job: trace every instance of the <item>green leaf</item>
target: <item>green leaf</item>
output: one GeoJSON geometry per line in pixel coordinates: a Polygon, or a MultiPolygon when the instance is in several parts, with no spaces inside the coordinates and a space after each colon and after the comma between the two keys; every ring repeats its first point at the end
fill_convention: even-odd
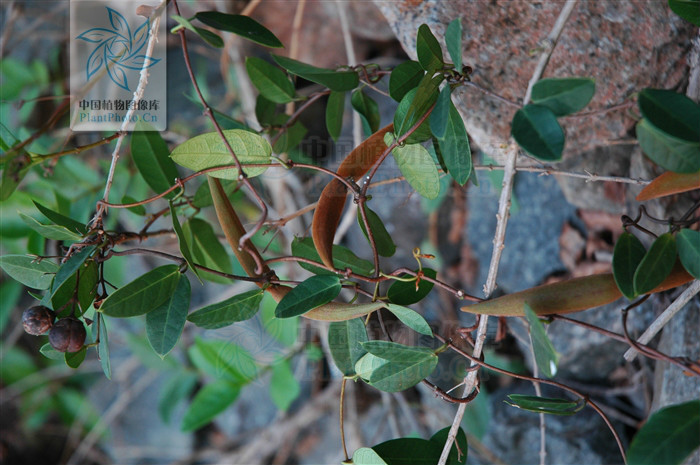
{"type": "Polygon", "coordinates": [[[179,221],[177,217],[177,213],[174,207],[172,199],[169,202],[170,213],[174,231],[178,240],[179,248],[181,253],[187,264],[189,269],[193,272],[200,282],[202,283],[198,270],[194,265],[194,262],[191,251],[179,221]]]}
{"type": "Polygon", "coordinates": [[[700,26],[700,0],[668,0],[668,3],[671,10],[679,16],[697,26],[700,26]]]}
{"type": "Polygon", "coordinates": [[[326,126],[329,134],[336,143],[341,133],[342,127],[345,101],[345,92],[331,92],[328,98],[325,116],[326,126]]]}
{"type": "MultiPolygon", "coordinates": [[[[372,263],[356,256],[352,251],[345,247],[340,245],[334,245],[332,250],[333,256],[333,263],[336,268],[342,270],[349,268],[355,273],[367,276],[371,274],[374,267],[372,263]]],[[[321,263],[321,260],[315,248],[312,238],[299,238],[295,237],[292,242],[291,247],[293,256],[312,260],[321,263]]],[[[315,274],[322,275],[334,275],[335,273],[322,268],[307,264],[308,263],[298,262],[301,267],[315,274]]]]}
{"type": "Polygon", "coordinates": [[[544,326],[532,309],[526,302],[524,308],[525,316],[530,327],[530,336],[536,363],[540,370],[546,377],[551,378],[555,376],[557,372],[558,355],[546,333],[544,326]]]}
{"type": "Polygon", "coordinates": [[[336,365],[344,376],[352,376],[355,372],[355,365],[360,358],[366,353],[361,344],[368,341],[367,332],[364,324],[360,318],[355,318],[349,320],[331,323],[328,332],[328,342],[331,354],[336,365]]]}
{"type": "Polygon", "coordinates": [[[679,257],[685,269],[696,279],[700,279],[700,232],[687,229],[682,229],[676,236],[679,257]]]}
{"type": "Polygon", "coordinates": [[[61,214],[51,210],[37,202],[33,200],[33,202],[36,207],[44,216],[55,224],[60,226],[64,226],[72,232],[82,235],[87,234],[87,229],[86,225],[61,214]]]}
{"type": "Polygon", "coordinates": [[[97,291],[97,287],[99,276],[99,270],[97,264],[94,260],[89,260],[80,271],[78,287],[78,303],[83,312],[87,311],[94,300],[97,291]]]}
{"type": "Polygon", "coordinates": [[[271,126],[276,112],[276,103],[266,98],[261,94],[259,94],[256,99],[256,103],[255,110],[256,118],[261,126],[266,127],[271,126]]]}
{"type": "MultiPolygon", "coordinates": [[[[461,465],[466,464],[468,449],[467,437],[463,429],[459,428],[456,435],[455,442],[452,446],[445,465],[461,465]]],[[[429,441],[438,444],[442,449],[446,443],[449,432],[451,428],[450,427],[446,427],[434,434],[429,441]]]]}
{"type": "Polygon", "coordinates": [[[437,40],[431,31],[428,25],[423,24],[418,28],[416,48],[418,60],[422,67],[430,74],[443,67],[444,65],[442,50],[437,40]]]}
{"type": "Polygon", "coordinates": [[[656,128],[647,119],[642,119],[637,123],[636,130],[637,139],[645,155],[658,165],[667,170],[679,173],[693,173],[700,170],[700,142],[690,142],[673,137],[656,128]]]}
{"type": "Polygon", "coordinates": [[[181,275],[178,281],[177,287],[171,297],[164,303],[157,308],[149,312],[146,316],[146,326],[147,338],[153,349],[159,356],[164,357],[173,349],[183,331],[186,320],[190,302],[191,289],[189,280],[185,275],[181,275]]]}
{"type": "Polygon", "coordinates": [[[30,156],[23,149],[20,154],[5,162],[2,173],[2,177],[0,185],[0,202],[7,200],[17,188],[32,166],[30,156]]]}
{"type": "MultiPolygon", "coordinates": [[[[427,296],[435,284],[422,278],[416,291],[416,281],[396,281],[392,283],[387,292],[387,297],[389,301],[395,304],[404,306],[411,305],[420,301],[427,296]]],[[[424,275],[435,280],[437,273],[435,270],[428,268],[423,268],[424,275]]],[[[411,278],[412,276],[408,274],[402,274],[399,278],[411,278]]]]}
{"type": "Polygon", "coordinates": [[[197,375],[190,372],[184,371],[173,376],[164,384],[161,390],[158,403],[158,412],[160,417],[164,423],[169,423],[173,412],[179,403],[183,400],[189,398],[199,379],[197,375]]]}
{"type": "Polygon", "coordinates": [[[676,261],[677,251],[676,238],[669,233],[665,233],[657,238],[646,253],[639,264],[634,276],[634,288],[637,295],[645,294],[655,288],[664,281],[666,277],[670,274],[676,261]]]}
{"type": "Polygon", "coordinates": [[[356,363],[354,368],[357,375],[364,380],[367,381],[375,370],[384,365],[389,363],[389,361],[381,358],[369,353],[365,353],[356,363]]]}
{"type": "Polygon", "coordinates": [[[652,415],[634,437],[627,452],[627,465],[674,465],[681,464],[695,450],[700,446],[700,400],[692,400],[681,404],[672,405],[661,409],[652,415]]]}
{"type": "Polygon", "coordinates": [[[276,363],[272,367],[272,374],[270,382],[270,395],[277,408],[281,411],[287,411],[293,402],[299,395],[301,391],[299,384],[293,374],[288,360],[283,359],[276,363]]]}
{"type": "Polygon", "coordinates": [[[32,229],[45,238],[60,241],[79,241],[82,237],[82,235],[74,232],[63,226],[55,225],[46,225],[41,223],[34,218],[19,211],[20,218],[32,229]]]}
{"type": "Polygon", "coordinates": [[[412,438],[411,437],[394,439],[381,443],[372,447],[372,448],[381,458],[387,465],[417,465],[438,464],[445,442],[443,441],[441,445],[436,441],[432,441],[420,438],[412,438]]]}
{"type": "MultiPolygon", "coordinates": [[[[298,145],[303,139],[307,132],[306,128],[301,121],[296,121],[294,124],[282,131],[281,135],[274,144],[273,149],[274,153],[287,153],[298,145]]],[[[289,116],[280,114],[275,121],[279,126],[286,124],[289,119],[289,116]]],[[[272,134],[277,134],[277,132],[272,134]]]]}
{"type": "Polygon", "coordinates": [[[377,103],[370,97],[364,93],[362,89],[358,89],[352,92],[351,103],[353,107],[361,116],[363,120],[363,126],[365,126],[365,133],[367,137],[377,131],[380,125],[380,116],[377,103]]]}
{"type": "Polygon", "coordinates": [[[591,100],[595,92],[595,80],[590,78],[547,78],[539,80],[533,87],[531,98],[533,103],[549,108],[556,116],[563,116],[575,113],[583,109],[591,100]]]}
{"type": "Polygon", "coordinates": [[[249,40],[264,46],[275,48],[284,48],[283,44],[273,33],[258,22],[247,16],[223,13],[216,11],[200,11],[195,16],[196,19],[209,26],[222,31],[231,32],[249,40]]]}
{"type": "MultiPolygon", "coordinates": [[[[171,158],[178,164],[194,171],[198,171],[209,168],[234,165],[234,161],[218,133],[212,132],[196,136],[181,144],[172,151],[171,158]]],[[[241,164],[269,164],[272,151],[270,144],[263,137],[241,129],[223,130],[226,138],[241,164]]],[[[212,177],[227,179],[238,179],[238,171],[234,168],[216,171],[207,174],[212,177]]],[[[254,177],[263,173],[268,167],[244,167],[244,173],[249,177],[254,177]]]]}
{"type": "Polygon", "coordinates": [[[393,362],[405,363],[423,360],[427,355],[435,355],[434,351],[427,347],[413,346],[409,346],[390,341],[376,340],[371,340],[366,342],[361,343],[362,348],[367,352],[375,356],[388,361],[393,362]]]}
{"type": "Polygon", "coordinates": [[[240,392],[240,386],[225,380],[219,380],[203,387],[195,396],[184,416],[181,428],[184,431],[193,431],[206,425],[214,418],[229,407],[236,399],[240,392]]]}
{"type": "Polygon", "coordinates": [[[2,362],[0,365],[0,375],[5,386],[11,385],[20,380],[38,371],[37,367],[28,352],[16,346],[4,347],[2,362]]]}
{"type": "Polygon", "coordinates": [[[448,172],[457,183],[462,186],[466,184],[470,177],[472,172],[472,163],[471,150],[467,133],[462,118],[454,104],[450,100],[449,105],[449,114],[446,126],[444,137],[438,140],[439,148],[443,161],[446,166],[448,172]]]}
{"type": "Polygon", "coordinates": [[[50,296],[53,297],[64,284],[75,275],[75,274],[81,267],[89,257],[96,249],[96,246],[86,246],[75,253],[63,264],[59,267],[51,286],[50,296]]]}
{"type": "Polygon", "coordinates": [[[65,361],[65,353],[59,352],[51,347],[50,343],[46,343],[40,348],[39,352],[48,359],[55,360],[65,361]]]}
{"type": "Polygon", "coordinates": [[[638,238],[629,232],[624,232],[619,238],[614,249],[612,261],[612,266],[614,278],[617,285],[624,296],[631,300],[637,296],[634,289],[634,276],[635,272],[646,252],[646,249],[638,238]]]}
{"type": "Polygon", "coordinates": [[[430,128],[433,136],[439,139],[444,138],[447,127],[450,110],[452,88],[446,84],[440,92],[435,104],[435,106],[429,118],[430,128]]]}
{"type": "MultiPolygon", "coordinates": [[[[201,209],[213,205],[213,202],[208,182],[204,181],[197,189],[194,196],[193,201],[194,206],[201,209]]],[[[238,188],[238,182],[226,180],[220,180],[221,183],[227,198],[229,198],[232,202],[236,199],[242,196],[242,194],[238,188]]],[[[183,230],[187,229],[187,222],[183,226],[183,230]]]]}
{"type": "Polygon", "coordinates": [[[353,454],[352,459],[352,463],[356,465],[388,465],[373,449],[365,447],[356,450],[353,454]]]}
{"type": "Polygon", "coordinates": [[[24,255],[5,255],[0,257],[0,268],[13,279],[30,288],[44,290],[50,287],[55,274],[59,268],[55,263],[45,259],[40,261],[35,257],[24,255]]]}
{"type": "MultiPolygon", "coordinates": [[[[217,237],[211,225],[207,222],[198,218],[192,218],[184,223],[182,228],[184,236],[191,250],[193,258],[198,264],[214,270],[226,273],[232,273],[232,269],[230,257],[228,253],[217,237]]],[[[210,281],[219,283],[228,284],[232,281],[230,279],[200,270],[201,277],[210,281]]]]}
{"type": "Polygon", "coordinates": [[[431,349],[423,347],[411,347],[386,341],[369,341],[361,345],[371,355],[388,361],[378,366],[369,373],[368,383],[378,389],[388,392],[397,392],[413,386],[431,374],[437,365],[438,357],[431,349]]]}
{"type": "MultiPolygon", "coordinates": [[[[419,84],[417,88],[408,92],[401,101],[394,115],[394,125],[396,137],[399,138],[407,132],[424,117],[431,107],[436,101],[439,95],[439,86],[444,78],[440,75],[432,77],[427,73],[419,84]]],[[[425,118],[424,122],[409,136],[405,142],[409,144],[422,142],[431,138],[429,118],[425,118]]]]}
{"type": "MultiPolygon", "coordinates": [[[[378,254],[385,257],[392,257],[396,251],[396,247],[391,236],[387,231],[379,216],[365,204],[364,207],[367,220],[369,227],[372,232],[378,254]]],[[[357,216],[360,227],[367,240],[369,241],[369,237],[359,209],[358,208],[357,216]]]]}
{"type": "Polygon", "coordinates": [[[67,352],[64,354],[65,360],[66,365],[71,368],[76,369],[80,366],[85,359],[87,350],[87,348],[83,346],[79,351],[71,353],[72,352],[67,352]]]}
{"type": "Polygon", "coordinates": [[[111,366],[109,350],[108,336],[108,332],[104,316],[99,311],[96,315],[97,319],[97,324],[100,329],[99,338],[99,343],[97,349],[98,356],[103,372],[108,380],[111,380],[111,366]]]}
{"type": "MultiPolygon", "coordinates": [[[[56,289],[54,291],[53,284],[51,292],[46,293],[42,301],[42,305],[48,306],[57,311],[63,307],[73,298],[77,284],[77,274],[73,274],[56,289]],[[46,302],[51,301],[50,305],[46,302]]],[[[70,308],[63,310],[67,311],[73,308],[71,304],[70,308]]]]}
{"type": "Polygon", "coordinates": [[[335,276],[313,276],[300,283],[284,296],[275,309],[275,316],[279,318],[287,318],[301,315],[312,309],[330,302],[338,296],[342,288],[339,277],[335,276]]]}
{"type": "Polygon", "coordinates": [[[214,378],[221,378],[240,385],[246,384],[257,376],[257,367],[253,358],[246,350],[239,346],[225,340],[204,340],[196,337],[195,342],[188,350],[189,357],[193,364],[202,372],[214,378]]]}
{"type": "Polygon", "coordinates": [[[700,106],[685,95],[668,90],[645,88],[638,94],[638,102],[640,110],[645,119],[657,129],[670,136],[690,142],[700,142],[700,106]]]}
{"type": "Polygon", "coordinates": [[[392,304],[387,304],[386,308],[393,314],[403,323],[410,328],[419,333],[429,336],[433,336],[432,330],[424,318],[418,313],[412,309],[400,305],[392,304]]]}
{"type": "Polygon", "coordinates": [[[456,18],[449,23],[445,33],[445,40],[447,49],[450,56],[457,71],[460,72],[462,68],[462,26],[460,18],[456,18]]]}
{"type": "Polygon", "coordinates": [[[294,101],[296,96],[294,85],[289,79],[285,73],[278,68],[259,58],[247,56],[245,66],[251,81],[259,91],[261,95],[270,101],[279,104],[283,104],[294,101]]]}
{"type": "MultiPolygon", "coordinates": [[[[222,38],[216,34],[206,29],[197,27],[191,24],[189,20],[180,16],[176,15],[171,15],[172,18],[177,21],[179,25],[189,30],[197,35],[210,45],[217,48],[222,48],[224,45],[222,38]]],[[[175,28],[170,32],[176,32],[175,28]]]]}
{"type": "Polygon", "coordinates": [[[202,328],[209,329],[216,329],[230,325],[236,322],[247,320],[253,317],[259,311],[263,293],[263,291],[256,289],[232,297],[221,302],[204,307],[194,312],[187,316],[187,320],[202,328]]]}
{"type": "MultiPolygon", "coordinates": [[[[148,213],[143,205],[137,205],[139,206],[128,207],[127,210],[137,215],[144,216],[148,213]]],[[[121,204],[128,204],[137,203],[136,199],[128,195],[124,195],[121,200],[121,204]]]]}
{"type": "Polygon", "coordinates": [[[585,406],[585,402],[558,398],[548,398],[535,396],[515,394],[508,394],[509,401],[505,401],[508,405],[525,410],[540,413],[559,415],[572,415],[578,412],[585,406]]]}
{"type": "Polygon", "coordinates": [[[262,301],[262,309],[260,313],[262,324],[267,333],[286,347],[292,347],[297,341],[299,333],[299,317],[284,319],[275,318],[274,312],[276,307],[276,303],[272,297],[268,294],[264,294],[262,301]]]}
{"type": "Polygon", "coordinates": [[[531,155],[543,161],[561,161],[565,140],[564,132],[557,121],[554,113],[546,107],[540,105],[528,104],[517,111],[512,120],[511,134],[519,145],[531,155]]]}
{"type": "MultiPolygon", "coordinates": [[[[159,194],[173,186],[176,178],[178,178],[177,168],[169,156],[170,151],[166,143],[158,132],[151,130],[147,132],[148,127],[143,125],[143,123],[139,123],[136,127],[136,131],[131,134],[131,152],[133,160],[138,170],[146,182],[153,191],[159,194]]],[[[172,192],[166,195],[166,198],[172,198],[176,192],[172,192]]]]}
{"type": "Polygon", "coordinates": [[[359,77],[357,71],[338,71],[316,67],[290,58],[272,54],[272,57],[276,63],[290,72],[290,73],[326,87],[333,91],[348,91],[357,87],[359,83],[359,77]]]}
{"type": "Polygon", "coordinates": [[[419,62],[409,60],[400,64],[392,70],[389,82],[389,94],[396,102],[401,102],[405,95],[410,91],[418,86],[422,80],[425,73],[419,62]]]}
{"type": "MultiPolygon", "coordinates": [[[[403,146],[397,146],[392,150],[392,154],[395,159],[400,170],[408,183],[422,196],[428,199],[435,199],[439,195],[440,179],[437,167],[426,148],[420,144],[406,144],[403,146]]],[[[386,134],[385,141],[389,140],[389,146],[394,135],[386,134]]]]}
{"type": "Polygon", "coordinates": [[[150,312],[170,298],[175,291],[180,277],[179,267],[175,265],[166,265],[154,269],[148,272],[115,291],[107,297],[98,310],[105,315],[122,318],[140,315],[150,312]]]}

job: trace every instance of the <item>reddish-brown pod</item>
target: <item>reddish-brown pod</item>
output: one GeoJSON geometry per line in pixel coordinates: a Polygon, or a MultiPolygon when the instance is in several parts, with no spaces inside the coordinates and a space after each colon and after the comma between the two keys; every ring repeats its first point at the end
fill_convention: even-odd
{"type": "Polygon", "coordinates": [[[77,352],[83,347],[86,337],[86,332],[84,324],[76,318],[69,317],[57,321],[49,333],[49,343],[54,349],[60,352],[77,352]]]}
{"type": "Polygon", "coordinates": [[[25,331],[29,334],[37,336],[46,333],[52,326],[55,320],[55,313],[50,309],[44,306],[35,306],[25,310],[22,315],[22,324],[25,331]]]}

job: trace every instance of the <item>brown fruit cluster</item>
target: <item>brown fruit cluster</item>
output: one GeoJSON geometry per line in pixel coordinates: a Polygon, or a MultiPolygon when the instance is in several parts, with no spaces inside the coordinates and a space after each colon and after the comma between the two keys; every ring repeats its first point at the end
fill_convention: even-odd
{"type": "Polygon", "coordinates": [[[77,352],[83,347],[86,337],[86,330],[84,324],[79,320],[73,317],[63,318],[57,321],[55,312],[44,306],[35,306],[24,311],[22,317],[22,322],[24,330],[29,334],[37,336],[49,332],[49,343],[56,350],[60,352],[77,352]]]}

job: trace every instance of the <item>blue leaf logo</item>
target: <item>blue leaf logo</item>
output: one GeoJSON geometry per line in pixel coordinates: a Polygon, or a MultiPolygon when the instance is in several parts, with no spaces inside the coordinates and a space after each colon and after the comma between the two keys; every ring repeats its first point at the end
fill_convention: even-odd
{"type": "Polygon", "coordinates": [[[149,68],[161,60],[145,56],[145,49],[150,33],[150,22],[148,18],[133,33],[126,19],[117,11],[106,6],[109,19],[112,29],[98,27],[89,29],[81,34],[76,38],[96,45],[88,57],[86,65],[86,76],[88,80],[104,66],[110,79],[119,87],[130,91],[127,74],[132,70],[139,71],[144,68],[149,68]]]}

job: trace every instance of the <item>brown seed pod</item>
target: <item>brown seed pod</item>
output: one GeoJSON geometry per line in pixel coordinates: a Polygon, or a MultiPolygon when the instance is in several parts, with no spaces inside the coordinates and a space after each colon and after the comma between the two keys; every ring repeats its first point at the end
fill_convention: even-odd
{"type": "Polygon", "coordinates": [[[83,347],[86,337],[86,332],[84,324],[76,318],[69,317],[57,321],[49,333],[49,343],[54,349],[60,352],[77,352],[83,347]]]}
{"type": "Polygon", "coordinates": [[[56,316],[52,310],[44,306],[35,306],[25,310],[22,315],[22,324],[25,331],[29,334],[37,336],[46,333],[52,326],[56,316]]]}

